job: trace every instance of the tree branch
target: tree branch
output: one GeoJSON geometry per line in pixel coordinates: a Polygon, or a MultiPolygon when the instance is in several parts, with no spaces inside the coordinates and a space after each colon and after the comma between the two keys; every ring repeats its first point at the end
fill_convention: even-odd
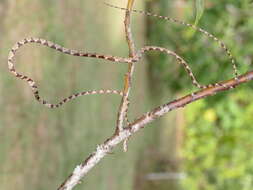
{"type": "Polygon", "coordinates": [[[143,128],[154,120],[175,109],[184,107],[188,104],[196,101],[203,98],[214,95],[217,93],[231,89],[232,89],[239,85],[253,80],[253,71],[251,71],[239,76],[238,79],[232,79],[225,81],[220,82],[221,86],[213,86],[190,94],[178,99],[165,104],[161,106],[155,108],[151,111],[146,113],[124,128],[116,134],[115,134],[104,142],[103,144],[97,146],[96,150],[90,156],[74,169],[74,171],[58,189],[59,190],[72,190],[76,185],[80,183],[80,181],[95,165],[99,163],[102,158],[113,150],[117,145],[131,136],[142,128],[143,128]]]}

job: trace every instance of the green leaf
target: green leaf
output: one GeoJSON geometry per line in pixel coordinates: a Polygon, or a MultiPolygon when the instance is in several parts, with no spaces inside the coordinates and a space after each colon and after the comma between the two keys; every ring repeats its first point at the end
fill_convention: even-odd
{"type": "Polygon", "coordinates": [[[202,16],[204,12],[204,7],[205,9],[204,5],[204,3],[205,5],[204,0],[195,0],[195,6],[196,14],[195,21],[194,25],[197,25],[202,16]]]}

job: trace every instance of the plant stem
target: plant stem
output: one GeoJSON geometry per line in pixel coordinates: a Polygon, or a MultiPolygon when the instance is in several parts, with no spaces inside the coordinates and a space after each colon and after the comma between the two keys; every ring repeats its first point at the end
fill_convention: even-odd
{"type": "MultiPolygon", "coordinates": [[[[117,121],[115,134],[116,134],[123,129],[124,121],[127,115],[129,104],[129,103],[128,99],[131,88],[132,76],[133,76],[134,68],[134,63],[129,63],[128,66],[128,70],[126,74],[125,73],[124,87],[124,91],[123,89],[124,94],[122,98],[121,103],[119,108],[118,117],[117,121]]],[[[134,2],[134,0],[128,0],[127,9],[125,14],[125,18],[124,22],[125,28],[126,40],[128,44],[129,50],[129,57],[133,57],[135,54],[135,48],[134,41],[132,36],[131,27],[131,12],[134,2]]]]}

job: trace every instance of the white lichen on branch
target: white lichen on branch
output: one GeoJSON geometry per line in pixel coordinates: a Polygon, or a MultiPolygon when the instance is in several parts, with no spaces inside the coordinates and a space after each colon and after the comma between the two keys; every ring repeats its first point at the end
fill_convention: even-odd
{"type": "Polygon", "coordinates": [[[232,79],[225,81],[221,82],[224,86],[214,86],[195,92],[173,101],[153,109],[152,111],[146,113],[127,126],[107,140],[102,144],[97,147],[96,151],[89,156],[82,164],[78,166],[70,176],[61,186],[58,190],[72,190],[75,185],[77,185],[80,180],[106,155],[114,148],[120,143],[128,138],[138,131],[146,126],[154,120],[173,110],[184,107],[188,104],[203,98],[214,95],[219,92],[220,92],[232,89],[237,86],[243,83],[249,82],[249,81],[253,80],[253,70],[247,73],[238,77],[238,79],[232,79]]]}

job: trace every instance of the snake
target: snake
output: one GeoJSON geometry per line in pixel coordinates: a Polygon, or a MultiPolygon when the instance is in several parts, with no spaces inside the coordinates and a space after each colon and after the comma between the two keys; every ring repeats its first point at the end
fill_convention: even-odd
{"type": "MultiPolygon", "coordinates": [[[[34,43],[51,48],[62,53],[67,54],[72,56],[87,57],[101,59],[117,63],[132,63],[140,61],[144,53],[148,51],[157,51],[165,53],[172,56],[176,58],[177,62],[182,65],[188,74],[192,82],[192,84],[198,88],[203,89],[210,87],[216,86],[220,86],[227,87],[223,84],[217,83],[205,85],[201,85],[197,80],[187,62],[181,57],[173,51],[167,49],[162,47],[152,46],[145,46],[138,50],[133,57],[121,57],[117,56],[94,53],[84,52],[67,48],[53,42],[40,38],[36,38],[32,37],[30,38],[26,38],[15,43],[15,44],[11,49],[8,56],[8,67],[10,72],[16,77],[27,82],[31,89],[33,93],[36,100],[40,103],[44,105],[49,108],[57,108],[70,101],[78,97],[86,95],[99,94],[116,94],[122,96],[124,95],[123,91],[117,90],[101,89],[103,90],[93,90],[76,93],[63,99],[59,102],[55,104],[51,103],[40,97],[38,87],[35,81],[31,78],[16,71],[14,64],[14,60],[16,53],[20,48],[26,44],[30,43],[34,43]]],[[[187,23],[183,21],[168,17],[159,15],[144,11],[140,10],[132,9],[130,11],[142,14],[149,16],[157,17],[157,18],[176,23],[195,29],[218,43],[223,50],[224,50],[231,61],[235,78],[237,81],[238,72],[234,57],[232,56],[231,52],[225,44],[225,43],[220,40],[216,37],[205,30],[196,26],[192,24],[187,23]]],[[[127,9],[120,7],[104,2],[107,6],[123,10],[128,11],[127,9]]]]}
{"type": "Polygon", "coordinates": [[[174,52],[165,48],[153,46],[146,46],[142,48],[136,53],[134,57],[122,57],[109,55],[105,55],[96,53],[89,53],[76,50],[69,49],[64,47],[60,45],[44,39],[30,37],[32,38],[26,38],[15,43],[15,44],[11,49],[8,56],[8,67],[10,72],[16,77],[22,80],[27,82],[31,89],[36,100],[40,103],[44,105],[49,108],[57,108],[70,101],[78,97],[86,95],[99,94],[117,94],[123,96],[123,92],[119,90],[93,90],[76,93],[72,95],[62,99],[59,103],[53,104],[40,97],[38,87],[36,83],[32,78],[20,73],[15,69],[14,60],[16,54],[19,49],[26,44],[30,43],[34,43],[42,45],[53,49],[62,53],[67,54],[74,56],[87,57],[101,59],[106,60],[117,63],[127,63],[138,62],[142,57],[145,52],[150,51],[157,51],[166,53],[166,54],[174,56],[179,63],[182,64],[186,71],[190,77],[194,85],[199,88],[206,88],[207,86],[199,84],[196,79],[191,69],[185,60],[178,55],[174,52]]]}

